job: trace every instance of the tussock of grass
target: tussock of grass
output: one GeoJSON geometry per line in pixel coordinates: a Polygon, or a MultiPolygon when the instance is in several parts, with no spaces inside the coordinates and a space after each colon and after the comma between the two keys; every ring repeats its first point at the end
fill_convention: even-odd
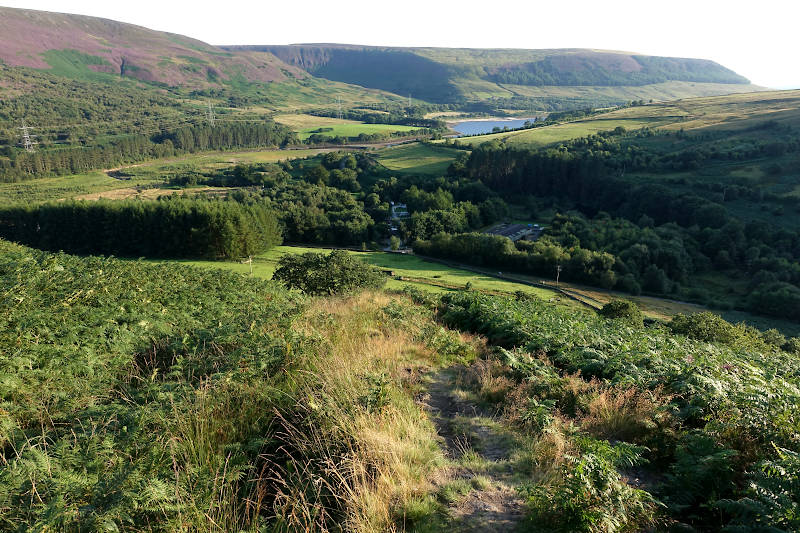
{"type": "Polygon", "coordinates": [[[637,443],[646,443],[660,427],[675,424],[674,418],[666,408],[670,398],[662,393],[660,389],[652,391],[617,386],[605,388],[591,400],[588,406],[588,413],[581,420],[581,427],[586,431],[600,438],[637,443]]]}

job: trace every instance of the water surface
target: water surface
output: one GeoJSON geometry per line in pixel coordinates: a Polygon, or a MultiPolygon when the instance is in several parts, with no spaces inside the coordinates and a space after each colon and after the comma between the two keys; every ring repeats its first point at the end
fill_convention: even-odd
{"type": "Polygon", "coordinates": [[[528,117],[530,118],[510,119],[480,120],[463,121],[453,124],[450,127],[461,135],[474,135],[479,134],[492,133],[494,127],[513,129],[521,127],[528,121],[534,122],[538,119],[535,117],[528,117]]]}

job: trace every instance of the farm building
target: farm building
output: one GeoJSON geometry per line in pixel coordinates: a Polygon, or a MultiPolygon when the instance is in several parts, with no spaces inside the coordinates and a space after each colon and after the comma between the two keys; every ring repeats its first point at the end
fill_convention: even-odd
{"type": "Polygon", "coordinates": [[[544,227],[537,224],[500,224],[488,230],[487,233],[507,237],[515,242],[519,240],[537,240],[540,236],[544,228],[544,227]]]}
{"type": "Polygon", "coordinates": [[[402,203],[397,203],[391,202],[391,218],[396,220],[397,219],[407,218],[410,215],[407,208],[407,205],[402,203]]]}

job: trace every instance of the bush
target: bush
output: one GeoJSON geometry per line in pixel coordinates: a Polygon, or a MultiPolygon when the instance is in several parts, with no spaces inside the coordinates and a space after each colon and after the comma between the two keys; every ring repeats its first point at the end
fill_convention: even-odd
{"type": "Polygon", "coordinates": [[[786,352],[800,355],[800,337],[793,337],[786,342],[781,348],[786,352]]]}
{"type": "Polygon", "coordinates": [[[751,310],[768,315],[784,318],[791,320],[800,320],[800,288],[788,283],[780,282],[775,283],[766,283],[758,286],[750,295],[748,301],[748,305],[751,310]]]}
{"type": "Polygon", "coordinates": [[[326,295],[351,293],[359,289],[382,287],[386,281],[386,276],[377,269],[354,258],[348,252],[341,250],[334,250],[327,255],[320,253],[309,252],[300,255],[288,254],[281,257],[278,264],[278,268],[273,275],[273,279],[281,281],[290,288],[297,288],[308,294],[317,295],[326,295]]]}
{"type": "Polygon", "coordinates": [[[642,313],[636,304],[627,300],[613,300],[606,304],[598,312],[600,315],[610,319],[620,319],[631,324],[639,326],[643,326],[643,317],[642,313]]]}
{"type": "Polygon", "coordinates": [[[667,326],[675,333],[682,334],[695,339],[710,342],[716,342],[731,343],[739,336],[735,326],[726,321],[721,317],[710,312],[703,312],[690,315],[676,314],[667,326]]]}

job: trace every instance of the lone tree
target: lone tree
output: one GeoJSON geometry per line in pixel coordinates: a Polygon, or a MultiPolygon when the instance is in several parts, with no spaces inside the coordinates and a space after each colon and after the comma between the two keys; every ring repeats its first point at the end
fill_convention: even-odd
{"type": "Polygon", "coordinates": [[[361,289],[382,287],[386,282],[386,276],[379,270],[353,257],[344,250],[334,250],[327,255],[320,253],[310,252],[298,255],[288,254],[282,256],[278,263],[278,268],[273,275],[273,279],[281,281],[289,288],[297,288],[308,294],[315,295],[326,295],[351,293],[361,289]]]}

